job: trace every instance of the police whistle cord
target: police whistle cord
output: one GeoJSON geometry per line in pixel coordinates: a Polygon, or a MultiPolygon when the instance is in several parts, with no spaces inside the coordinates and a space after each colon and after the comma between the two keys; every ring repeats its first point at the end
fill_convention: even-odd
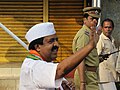
{"type": "Polygon", "coordinates": [[[120,52],[120,50],[119,50],[112,52],[108,54],[104,54],[102,55],[103,54],[99,55],[100,59],[101,57],[105,60],[107,60],[107,57],[108,59],[110,55],[115,53],[120,52]]]}

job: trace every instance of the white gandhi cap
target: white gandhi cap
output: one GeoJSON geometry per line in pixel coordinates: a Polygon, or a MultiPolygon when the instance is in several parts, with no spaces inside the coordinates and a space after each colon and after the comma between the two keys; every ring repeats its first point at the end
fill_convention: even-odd
{"type": "Polygon", "coordinates": [[[30,44],[33,40],[43,37],[55,34],[56,32],[54,28],[54,26],[52,22],[45,22],[47,23],[43,23],[37,24],[30,28],[28,32],[26,33],[25,37],[30,44]]]}

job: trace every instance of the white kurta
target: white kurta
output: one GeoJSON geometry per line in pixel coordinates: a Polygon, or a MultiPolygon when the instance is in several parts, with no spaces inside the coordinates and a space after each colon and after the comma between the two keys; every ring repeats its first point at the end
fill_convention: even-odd
{"type": "MultiPolygon", "coordinates": [[[[116,80],[116,70],[115,70],[117,58],[117,54],[116,53],[111,55],[110,54],[109,58],[106,59],[108,60],[105,60],[99,64],[99,71],[100,83],[104,85],[99,85],[102,86],[103,89],[100,90],[107,90],[103,87],[108,87],[112,88],[108,90],[116,90],[115,83],[114,83],[116,80]],[[112,82],[113,85],[111,85],[112,82]]],[[[102,54],[108,54],[117,50],[115,47],[114,42],[113,36],[112,38],[111,36],[112,40],[112,41],[102,33],[100,36],[99,40],[97,44],[97,51],[99,55],[102,54]]]]}
{"type": "Polygon", "coordinates": [[[50,63],[44,62],[46,61],[37,60],[33,60],[30,58],[26,58],[23,63],[21,68],[20,81],[20,86],[19,90],[54,90],[54,88],[56,88],[60,87],[60,86],[62,82],[63,78],[59,79],[60,80],[55,80],[56,69],[58,64],[50,63]]]}

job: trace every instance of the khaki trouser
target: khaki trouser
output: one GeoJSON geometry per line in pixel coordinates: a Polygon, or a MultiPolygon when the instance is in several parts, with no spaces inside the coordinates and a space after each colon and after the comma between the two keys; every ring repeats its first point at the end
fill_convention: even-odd
{"type": "MultiPolygon", "coordinates": [[[[99,90],[98,81],[98,76],[97,72],[87,71],[85,71],[86,87],[86,90],[99,90]]],[[[80,81],[77,69],[75,72],[74,78],[75,86],[75,90],[80,90],[80,81]]]]}

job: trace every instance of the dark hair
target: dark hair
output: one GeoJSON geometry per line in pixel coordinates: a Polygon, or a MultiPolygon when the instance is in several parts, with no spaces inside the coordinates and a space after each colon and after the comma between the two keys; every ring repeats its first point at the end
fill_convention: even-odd
{"type": "Polygon", "coordinates": [[[43,45],[43,41],[44,37],[40,38],[39,38],[32,41],[29,45],[28,49],[30,50],[32,50],[30,49],[35,50],[35,46],[36,44],[40,44],[43,45]]]}
{"type": "Polygon", "coordinates": [[[86,13],[84,14],[83,15],[84,18],[88,18],[89,15],[86,13]]]}
{"type": "Polygon", "coordinates": [[[104,19],[101,24],[102,28],[104,23],[105,22],[111,22],[113,29],[114,27],[114,23],[111,19],[107,18],[108,19],[104,19]]]}

